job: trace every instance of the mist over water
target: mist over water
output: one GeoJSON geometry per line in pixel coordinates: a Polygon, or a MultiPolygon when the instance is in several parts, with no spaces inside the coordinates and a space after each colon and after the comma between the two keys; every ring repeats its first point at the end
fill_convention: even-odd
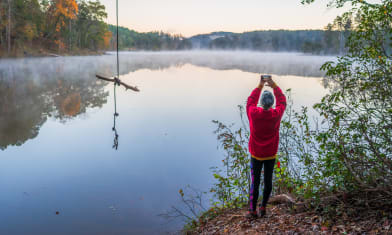
{"type": "Polygon", "coordinates": [[[323,63],[334,58],[287,53],[277,53],[198,51],[183,52],[120,52],[120,72],[122,81],[140,88],[141,92],[137,93],[118,87],[117,94],[119,149],[113,150],[113,84],[96,80],[95,73],[110,76],[115,74],[115,55],[110,53],[102,56],[10,59],[0,60],[0,185],[2,189],[1,202],[4,206],[0,212],[0,234],[34,233],[39,234],[107,234],[114,233],[157,234],[182,228],[181,221],[168,223],[156,215],[179,203],[178,189],[188,184],[206,191],[213,181],[209,167],[218,166],[223,156],[217,145],[216,138],[212,132],[216,127],[210,122],[215,119],[228,123],[240,123],[237,105],[244,105],[249,94],[257,84],[260,72],[271,74],[282,90],[292,89],[294,105],[297,109],[302,105],[310,107],[329,91],[323,86],[322,73],[319,69],[323,63]]]}
{"type": "Polygon", "coordinates": [[[309,77],[321,77],[325,74],[320,70],[321,65],[328,61],[334,61],[337,57],[327,56],[321,56],[307,55],[299,53],[274,53],[243,51],[191,51],[181,52],[122,52],[120,59],[121,65],[133,67],[128,62],[130,61],[138,65],[143,64],[150,60],[149,69],[160,69],[172,66],[180,66],[184,64],[190,64],[218,70],[228,70],[237,69],[246,72],[282,75],[291,75],[309,77]]]}
{"type": "MultiPolygon", "coordinates": [[[[280,75],[290,75],[310,77],[321,77],[325,74],[320,70],[321,65],[327,61],[332,61],[337,58],[330,56],[321,56],[307,55],[299,53],[273,53],[238,51],[179,51],[177,52],[120,52],[120,74],[127,74],[142,69],[158,70],[180,65],[189,64],[210,68],[218,70],[226,70],[237,69],[245,72],[262,73],[266,73],[280,75]]],[[[109,51],[106,56],[61,57],[53,58],[49,57],[43,58],[5,59],[1,60],[0,69],[0,74],[3,80],[12,77],[22,77],[23,72],[29,77],[37,78],[46,77],[50,74],[55,73],[67,73],[63,75],[72,78],[77,78],[85,76],[92,76],[97,72],[107,75],[112,75],[116,66],[115,54],[109,51]]]]}

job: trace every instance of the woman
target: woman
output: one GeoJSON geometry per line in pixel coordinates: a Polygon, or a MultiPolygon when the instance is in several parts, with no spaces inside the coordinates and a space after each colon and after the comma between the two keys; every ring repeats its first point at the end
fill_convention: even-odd
{"type": "Polygon", "coordinates": [[[263,76],[262,74],[258,87],[253,90],[247,101],[247,105],[246,109],[250,127],[249,150],[251,154],[251,159],[250,163],[251,171],[251,183],[249,203],[249,210],[246,215],[247,218],[256,218],[257,216],[261,217],[266,214],[266,206],[272,190],[272,178],[274,165],[279,143],[279,134],[280,122],[286,107],[286,98],[279,87],[275,83],[270,76],[263,76]],[[259,194],[260,178],[262,167],[264,166],[264,184],[263,199],[257,214],[256,207],[259,194]],[[262,107],[256,107],[262,90],[265,84],[273,88],[274,94],[265,90],[261,96],[260,102],[262,107]],[[272,108],[274,101],[274,95],[276,98],[276,108],[272,108]]]}

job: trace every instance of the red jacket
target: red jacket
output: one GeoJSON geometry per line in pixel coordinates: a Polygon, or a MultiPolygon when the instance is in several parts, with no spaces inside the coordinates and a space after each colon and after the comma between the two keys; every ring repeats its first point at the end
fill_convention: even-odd
{"type": "Polygon", "coordinates": [[[261,89],[257,88],[254,89],[248,99],[246,108],[248,119],[249,119],[250,129],[249,150],[252,155],[258,158],[265,158],[275,156],[278,150],[279,140],[279,134],[280,122],[286,107],[286,98],[279,87],[275,87],[273,90],[275,96],[276,102],[276,108],[267,110],[257,106],[260,97],[261,89]]]}

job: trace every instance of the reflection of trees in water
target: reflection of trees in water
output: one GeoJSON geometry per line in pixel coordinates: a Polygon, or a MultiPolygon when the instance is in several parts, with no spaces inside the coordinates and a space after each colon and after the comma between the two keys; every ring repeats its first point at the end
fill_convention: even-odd
{"type": "Polygon", "coordinates": [[[68,116],[73,116],[77,115],[80,111],[81,102],[81,98],[80,93],[75,93],[68,95],[61,103],[61,113],[63,113],[68,116]]]}
{"type": "Polygon", "coordinates": [[[244,72],[272,74],[285,76],[289,75],[307,77],[323,77],[321,83],[325,88],[329,88],[334,85],[331,80],[324,78],[325,73],[319,69],[326,61],[334,61],[336,57],[319,56],[305,55],[290,53],[265,53],[243,52],[213,52],[206,52],[194,51],[192,52],[162,52],[158,53],[150,52],[125,53],[121,54],[120,67],[120,74],[127,74],[141,69],[162,70],[171,67],[180,67],[186,64],[191,64],[197,66],[210,68],[216,70],[231,70],[236,69],[244,72]]]}
{"type": "Polygon", "coordinates": [[[324,77],[324,72],[320,71],[320,67],[327,61],[336,59],[334,57],[318,56],[313,56],[289,53],[265,53],[243,52],[206,52],[194,51],[192,52],[163,52],[157,53],[151,52],[125,53],[121,54],[120,67],[120,73],[125,74],[140,69],[148,69],[155,70],[167,68],[173,66],[181,66],[185,64],[190,64],[203,67],[206,67],[217,70],[230,70],[237,69],[245,72],[260,73],[267,73],[279,75],[289,75],[311,77],[324,77]]]}
{"type": "Polygon", "coordinates": [[[35,138],[38,134],[40,128],[47,118],[48,111],[50,110],[50,105],[47,104],[44,97],[40,95],[39,89],[30,80],[23,83],[18,83],[14,81],[7,83],[0,80],[0,148],[4,149],[9,145],[22,145],[27,140],[31,138],[35,138]]]}
{"type": "MultiPolygon", "coordinates": [[[[1,60],[0,68],[0,148],[4,149],[10,145],[21,145],[26,141],[37,136],[40,128],[49,116],[64,122],[78,115],[85,113],[87,108],[94,107],[102,107],[106,102],[107,93],[103,88],[105,84],[96,80],[95,73],[110,76],[115,73],[115,55],[106,56],[69,57],[59,58],[37,58],[1,60]]],[[[161,70],[174,66],[179,67],[188,64],[219,70],[237,69],[245,72],[266,73],[281,75],[309,76],[320,77],[324,75],[319,69],[325,61],[333,59],[332,57],[308,56],[300,56],[292,54],[233,52],[205,52],[196,51],[192,52],[155,52],[120,53],[120,74],[122,75],[142,69],[161,70]]]]}
{"type": "Polygon", "coordinates": [[[35,138],[38,134],[41,127],[46,121],[48,117],[53,117],[64,122],[80,114],[85,113],[87,108],[92,107],[101,107],[105,104],[108,93],[104,91],[104,83],[97,81],[94,76],[94,67],[85,68],[79,64],[76,66],[67,66],[63,63],[49,63],[51,60],[43,59],[33,59],[29,60],[15,60],[5,61],[0,67],[0,149],[4,149],[11,145],[21,145],[29,139],[35,138]],[[47,60],[45,64],[42,60],[47,60]]]}
{"type": "Polygon", "coordinates": [[[68,119],[70,119],[73,117],[86,112],[87,108],[102,107],[106,102],[106,97],[109,92],[105,92],[103,88],[105,84],[101,82],[95,80],[95,78],[89,79],[72,80],[65,78],[59,78],[57,81],[57,86],[52,89],[49,95],[52,100],[53,108],[51,112],[52,116],[64,122],[68,119]]]}

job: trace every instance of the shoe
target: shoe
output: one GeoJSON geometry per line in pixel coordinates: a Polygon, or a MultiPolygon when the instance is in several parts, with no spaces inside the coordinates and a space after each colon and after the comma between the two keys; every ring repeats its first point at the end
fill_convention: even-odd
{"type": "Polygon", "coordinates": [[[247,211],[246,215],[244,216],[248,219],[253,219],[257,218],[257,212],[255,211],[247,211]]]}
{"type": "Polygon", "coordinates": [[[258,217],[264,217],[266,214],[266,208],[262,206],[260,206],[258,212],[258,217]]]}

